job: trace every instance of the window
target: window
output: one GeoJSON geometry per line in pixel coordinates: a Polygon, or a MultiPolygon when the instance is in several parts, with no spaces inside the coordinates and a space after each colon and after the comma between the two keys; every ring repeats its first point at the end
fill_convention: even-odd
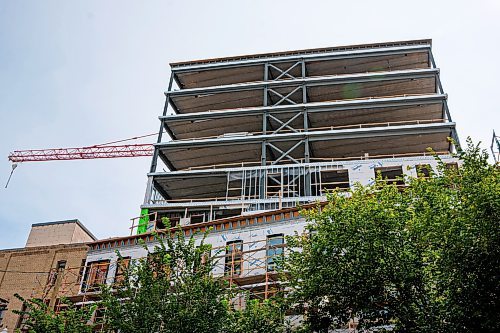
{"type": "Polygon", "coordinates": [[[284,245],[284,234],[274,234],[276,235],[271,235],[267,237],[266,248],[266,264],[268,272],[272,272],[281,269],[281,261],[284,255],[283,251],[284,245]]]}
{"type": "Polygon", "coordinates": [[[449,170],[458,170],[458,164],[456,162],[452,162],[450,163],[446,163],[445,168],[449,170]]]}
{"type": "Polygon", "coordinates": [[[383,167],[375,168],[375,173],[377,177],[379,173],[380,173],[382,180],[382,181],[400,186],[401,185],[405,185],[403,177],[403,173],[402,168],[401,166],[396,166],[394,167],[383,167]]]}
{"type": "Polygon", "coordinates": [[[130,263],[131,257],[124,257],[118,259],[114,282],[116,284],[122,284],[125,278],[125,272],[126,272],[128,268],[130,263]]]}
{"type": "Polygon", "coordinates": [[[47,284],[50,285],[55,285],[56,281],[58,277],[59,272],[63,271],[65,269],[66,265],[66,260],[61,260],[57,262],[55,269],[51,269],[48,280],[47,284]]]}
{"type": "Polygon", "coordinates": [[[79,269],[79,273],[77,281],[77,283],[80,283],[82,281],[83,275],[85,268],[86,259],[82,259],[81,264],[79,269]]]}
{"type": "Polygon", "coordinates": [[[106,283],[106,281],[110,260],[102,260],[88,263],[86,269],[84,276],[82,287],[83,291],[94,291],[98,290],[99,286],[106,283]]]}
{"type": "Polygon", "coordinates": [[[227,242],[227,246],[225,258],[225,275],[234,276],[232,275],[240,276],[242,269],[242,256],[243,244],[242,240],[233,241],[227,242]]]}
{"type": "Polygon", "coordinates": [[[7,310],[7,306],[8,302],[6,300],[0,299],[0,328],[3,327],[3,324],[2,324],[5,314],[7,310]]]}
{"type": "Polygon", "coordinates": [[[66,260],[61,260],[57,262],[57,264],[56,268],[58,271],[61,270],[65,269],[66,265],[66,260]]]}
{"type": "Polygon", "coordinates": [[[432,169],[430,165],[428,164],[422,164],[420,165],[416,165],[415,168],[416,166],[417,177],[420,178],[429,178],[432,172],[432,169]]]}
{"type": "Polygon", "coordinates": [[[321,189],[324,193],[324,191],[339,189],[349,189],[350,186],[349,181],[349,177],[348,170],[343,169],[341,170],[321,170],[321,189]]]}

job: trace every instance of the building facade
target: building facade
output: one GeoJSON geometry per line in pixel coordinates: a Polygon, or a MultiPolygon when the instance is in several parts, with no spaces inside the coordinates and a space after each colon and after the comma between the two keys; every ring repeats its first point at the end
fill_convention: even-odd
{"type": "Polygon", "coordinates": [[[180,225],[187,236],[214,227],[206,240],[215,247],[212,255],[218,256],[214,276],[229,279],[231,285],[253,293],[256,297],[267,298],[277,286],[275,257],[283,254],[286,236],[303,233],[307,222],[299,213],[298,204],[314,207],[325,200],[327,192],[334,189],[349,189],[357,184],[370,186],[378,173],[384,179],[404,186],[403,176],[417,177],[417,168],[429,172],[437,169],[437,161],[427,148],[432,149],[444,163],[455,165],[459,161],[452,155],[459,140],[447,106],[447,97],[442,88],[432,53],[430,40],[411,41],[328,48],[195,61],[171,64],[172,72],[154,155],[148,177],[148,185],[142,209],[147,218],[140,221],[138,235],[95,242],[91,244],[81,287],[82,295],[95,291],[95,286],[114,283],[122,275],[118,268],[116,250],[125,258],[131,260],[143,257],[148,253],[138,242],[140,238],[151,248],[155,243],[150,231],[165,229],[161,217],[167,217],[173,225],[180,225]]]}
{"type": "Polygon", "coordinates": [[[50,305],[55,306],[58,299],[62,296],[78,295],[79,287],[83,275],[83,269],[74,269],[82,266],[86,262],[88,247],[87,243],[97,240],[78,220],[63,221],[33,224],[26,246],[23,248],[0,250],[0,329],[5,329],[9,332],[13,332],[17,328],[22,328],[22,319],[11,310],[22,310],[22,302],[13,295],[17,293],[25,299],[42,299],[50,305]]]}

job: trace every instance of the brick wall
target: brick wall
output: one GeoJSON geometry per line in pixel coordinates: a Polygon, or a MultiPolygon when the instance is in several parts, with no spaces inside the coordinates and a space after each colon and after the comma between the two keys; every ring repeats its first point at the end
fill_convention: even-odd
{"type": "Polygon", "coordinates": [[[79,291],[68,287],[77,285],[79,270],[82,260],[86,258],[88,246],[84,244],[72,244],[70,245],[58,245],[42,247],[34,247],[18,249],[4,250],[0,251],[0,299],[8,301],[8,309],[0,325],[0,329],[7,327],[9,332],[13,332],[18,321],[18,316],[11,312],[14,309],[20,310],[22,304],[14,295],[16,292],[25,298],[42,298],[49,299],[53,294],[53,285],[46,285],[56,268],[59,261],[66,261],[66,269],[62,283],[59,292],[56,296],[68,296],[75,295],[79,291]]]}

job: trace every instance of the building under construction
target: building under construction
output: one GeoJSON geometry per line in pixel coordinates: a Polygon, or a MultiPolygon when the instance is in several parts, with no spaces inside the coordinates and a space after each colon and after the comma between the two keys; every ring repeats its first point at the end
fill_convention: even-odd
{"type": "MultiPolygon", "coordinates": [[[[428,173],[438,165],[429,147],[439,156],[444,163],[455,164],[459,162],[452,154],[459,142],[431,50],[431,40],[408,41],[305,50],[173,63],[164,109],[159,118],[161,124],[148,177],[148,183],[140,217],[135,222],[130,236],[100,240],[90,243],[84,267],[67,268],[59,278],[58,293],[82,304],[93,300],[100,285],[118,283],[124,274],[116,250],[128,262],[148,255],[140,239],[152,249],[156,243],[150,231],[164,228],[161,217],[168,217],[172,224],[180,225],[186,237],[213,228],[205,242],[212,244],[217,264],[213,272],[215,277],[227,279],[230,287],[251,293],[252,297],[267,298],[280,288],[276,258],[284,256],[286,236],[303,233],[308,222],[300,215],[298,205],[320,209],[328,191],[372,184],[377,174],[404,187],[404,176],[417,177],[417,169],[428,173]],[[78,276],[77,283],[70,276],[78,276]]],[[[243,296],[234,302],[245,302],[243,296]]]]}
{"type": "MultiPolygon", "coordinates": [[[[184,225],[284,208],[325,199],[325,192],[335,188],[347,189],[357,183],[364,185],[371,184],[377,171],[390,179],[406,174],[415,175],[415,165],[433,163],[433,158],[429,158],[428,147],[445,158],[455,149],[447,138],[458,139],[447,105],[447,97],[440,83],[439,74],[431,52],[431,40],[410,41],[315,49],[173,63],[164,111],[160,117],[161,126],[150,171],[143,211],[169,217],[172,222],[184,225]]],[[[149,229],[156,227],[149,223],[149,229]]]]}
{"type": "Polygon", "coordinates": [[[143,211],[150,219],[140,221],[138,235],[97,241],[91,244],[80,291],[82,296],[103,283],[112,283],[121,276],[116,249],[129,261],[146,256],[147,252],[140,244],[140,238],[152,248],[155,242],[148,230],[165,228],[160,218],[168,217],[173,224],[180,224],[187,237],[213,227],[205,242],[212,244],[217,261],[214,276],[229,280],[231,287],[251,292],[255,297],[267,298],[279,285],[276,274],[276,256],[283,256],[286,236],[304,232],[307,221],[299,215],[298,204],[316,206],[317,202],[325,201],[328,190],[347,189],[358,183],[362,185],[372,184],[378,172],[387,180],[404,186],[404,176],[417,176],[417,168],[427,172],[436,168],[437,160],[429,153],[428,147],[438,154],[444,163],[456,164],[458,160],[451,155],[458,140],[432,54],[430,40],[413,41],[329,48],[204,60],[172,64],[172,72],[164,110],[160,118],[161,126],[150,170],[143,211]]]}

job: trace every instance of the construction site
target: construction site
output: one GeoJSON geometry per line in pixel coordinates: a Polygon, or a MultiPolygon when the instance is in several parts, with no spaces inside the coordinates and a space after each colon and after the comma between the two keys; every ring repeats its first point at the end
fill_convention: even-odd
{"type": "MultiPolygon", "coordinates": [[[[153,233],[165,230],[164,218],[168,218],[172,226],[180,226],[187,237],[213,228],[206,239],[218,261],[213,276],[229,280],[230,288],[242,291],[239,306],[244,306],[244,294],[248,292],[255,298],[267,299],[280,289],[277,261],[286,251],[285,237],[303,233],[308,222],[300,213],[301,206],[319,210],[329,191],[349,189],[373,184],[378,173],[386,181],[405,186],[404,177],[417,177],[417,169],[437,170],[436,155],[447,164],[454,166],[461,162],[453,155],[460,144],[440,79],[440,72],[433,57],[431,39],[289,51],[173,63],[164,108],[159,114],[160,127],[154,144],[122,147],[109,145],[92,148],[86,151],[45,151],[13,152],[12,162],[46,159],[71,159],[72,153],[81,158],[107,157],[152,156],[144,199],[140,207],[141,215],[131,221],[130,236],[98,240],[86,239],[77,242],[88,246],[80,265],[52,265],[47,272],[41,272],[28,297],[42,297],[56,307],[61,296],[82,305],[93,301],[100,285],[117,283],[123,276],[116,250],[128,261],[144,257],[148,253],[140,244],[144,242],[152,249],[155,244],[153,233]]],[[[7,307],[8,291],[1,291],[0,299],[7,307]]],[[[8,274],[0,272],[0,286],[8,274]]],[[[497,136],[491,147],[500,147],[497,136]]],[[[17,319],[16,327],[22,327],[22,320],[17,319]]]]}

